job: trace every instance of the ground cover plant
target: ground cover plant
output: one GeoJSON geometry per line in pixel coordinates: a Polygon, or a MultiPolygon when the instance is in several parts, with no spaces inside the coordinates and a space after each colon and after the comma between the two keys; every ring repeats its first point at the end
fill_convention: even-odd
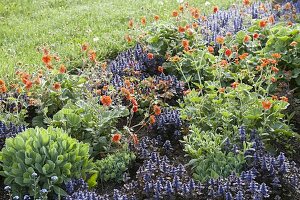
{"type": "MultiPolygon", "coordinates": [[[[153,199],[220,199],[231,200],[256,199],[300,199],[300,124],[299,120],[300,100],[299,82],[300,68],[299,60],[300,38],[300,1],[286,1],[278,3],[263,1],[242,0],[230,6],[207,1],[197,6],[195,2],[179,1],[171,6],[169,11],[162,12],[163,5],[168,6],[169,1],[152,2],[139,13],[128,17],[122,16],[120,32],[123,38],[112,37],[105,50],[97,49],[107,41],[98,42],[92,34],[71,37],[74,49],[67,47],[70,43],[63,41],[62,45],[44,45],[39,48],[39,57],[35,58],[30,52],[24,60],[34,57],[35,70],[19,65],[13,75],[0,76],[0,172],[1,194],[4,199],[46,199],[87,200],[110,199],[118,200],[153,199]],[[157,13],[151,14],[158,7],[157,13]]],[[[71,13],[75,12],[74,4],[83,10],[80,0],[72,5],[66,1],[55,2],[50,1],[46,4],[54,9],[49,12],[56,13],[59,8],[71,13]]],[[[14,7],[18,11],[22,11],[18,4],[0,5],[5,17],[8,13],[5,9],[14,7]]],[[[104,30],[102,26],[89,25],[90,29],[104,30]]],[[[96,11],[98,3],[87,1],[96,11]]],[[[40,6],[37,2],[25,16],[40,6]]],[[[84,18],[82,24],[95,22],[84,18]]],[[[5,24],[4,35],[8,33],[5,24]]]]}

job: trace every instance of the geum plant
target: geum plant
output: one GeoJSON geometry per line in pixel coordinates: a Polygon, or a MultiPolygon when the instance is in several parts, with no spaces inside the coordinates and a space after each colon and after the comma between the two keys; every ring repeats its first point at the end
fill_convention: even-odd
{"type": "Polygon", "coordinates": [[[229,175],[230,171],[240,172],[245,161],[244,153],[251,147],[245,143],[241,150],[237,149],[232,152],[226,152],[222,147],[226,139],[234,141],[239,140],[239,128],[242,126],[247,130],[257,129],[267,144],[269,139],[276,139],[276,135],[283,135],[291,139],[295,134],[288,125],[285,124],[284,115],[280,112],[285,109],[288,105],[285,98],[278,99],[269,97],[265,97],[254,90],[254,87],[243,83],[234,82],[231,87],[220,87],[220,82],[212,82],[206,81],[204,84],[204,93],[194,90],[190,91],[184,98],[184,102],[181,103],[182,108],[181,113],[181,118],[191,124],[190,129],[191,133],[184,137],[185,150],[192,159],[190,163],[193,167],[196,179],[203,180],[208,179],[207,173],[214,177],[225,176],[229,175]]]}
{"type": "Polygon", "coordinates": [[[100,105],[98,98],[92,98],[87,102],[81,100],[74,103],[70,102],[67,104],[58,112],[53,116],[53,119],[48,118],[47,120],[49,124],[55,127],[59,127],[64,129],[70,136],[79,140],[90,144],[92,155],[100,155],[100,152],[110,151],[110,140],[111,136],[116,130],[115,126],[116,126],[118,121],[121,117],[125,117],[129,115],[129,111],[125,106],[117,105],[108,106],[100,105]]]}

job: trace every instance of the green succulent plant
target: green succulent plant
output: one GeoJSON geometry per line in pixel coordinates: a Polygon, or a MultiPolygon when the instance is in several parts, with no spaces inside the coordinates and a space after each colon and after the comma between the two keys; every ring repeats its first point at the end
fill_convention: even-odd
{"type": "Polygon", "coordinates": [[[96,161],[95,165],[98,172],[98,177],[102,182],[112,180],[118,181],[119,182],[123,180],[123,174],[128,168],[128,167],[135,159],[136,158],[133,152],[117,152],[117,153],[110,155],[107,157],[101,160],[96,161]]]}
{"type": "Polygon", "coordinates": [[[5,177],[4,184],[11,186],[13,195],[18,195],[19,197],[29,193],[32,196],[37,197],[36,191],[40,191],[42,189],[47,189],[50,196],[55,193],[60,196],[66,195],[66,193],[61,187],[63,183],[65,183],[73,178],[85,178],[88,173],[93,173],[93,163],[89,154],[89,145],[77,141],[77,140],[70,137],[62,129],[50,127],[47,129],[41,128],[29,129],[19,134],[14,138],[7,138],[5,146],[0,153],[0,164],[2,167],[1,175],[5,177]],[[55,177],[55,182],[52,181],[53,177],[55,177]]]}

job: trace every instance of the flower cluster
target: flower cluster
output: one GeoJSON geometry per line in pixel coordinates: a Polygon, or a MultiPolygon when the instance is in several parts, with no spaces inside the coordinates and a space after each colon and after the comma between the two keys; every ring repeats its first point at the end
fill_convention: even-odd
{"type": "Polygon", "coordinates": [[[26,127],[24,126],[26,125],[17,126],[11,123],[8,124],[10,125],[5,125],[1,120],[0,122],[0,151],[3,148],[5,141],[6,138],[13,137],[17,135],[19,133],[24,131],[26,127]]]}
{"type": "Polygon", "coordinates": [[[164,135],[167,134],[171,135],[180,136],[181,135],[180,130],[183,124],[183,123],[180,117],[180,113],[178,110],[164,109],[160,115],[155,116],[155,121],[152,125],[151,127],[156,133],[164,135]]]}
{"type": "Polygon", "coordinates": [[[294,4],[290,3],[275,6],[274,10],[272,7],[272,3],[268,2],[254,2],[250,5],[245,5],[241,6],[235,5],[226,10],[217,10],[212,15],[202,17],[198,19],[201,30],[201,34],[203,34],[204,40],[209,44],[212,42],[218,42],[217,37],[229,35],[236,33],[241,30],[247,28],[252,25],[251,20],[254,19],[261,19],[268,23],[272,24],[278,21],[282,18],[286,19],[294,20],[296,12],[299,12],[299,2],[294,4]]]}
{"type": "Polygon", "coordinates": [[[88,191],[88,186],[86,182],[81,178],[82,179],[73,179],[70,181],[66,183],[65,187],[66,191],[69,195],[70,196],[65,197],[65,200],[80,200],[84,199],[93,200],[108,200],[108,198],[106,195],[102,196],[100,196],[94,192],[92,191],[88,191]]]}

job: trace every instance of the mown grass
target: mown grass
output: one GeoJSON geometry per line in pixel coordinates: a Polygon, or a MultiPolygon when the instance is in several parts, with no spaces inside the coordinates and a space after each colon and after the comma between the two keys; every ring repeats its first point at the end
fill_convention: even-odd
{"type": "MultiPolygon", "coordinates": [[[[117,52],[125,49],[127,45],[124,39],[127,29],[127,23],[130,18],[134,18],[139,19],[142,15],[152,19],[154,14],[158,14],[163,18],[169,18],[172,10],[177,8],[179,3],[175,0],[92,0],[2,0],[0,3],[0,78],[11,76],[17,67],[26,67],[29,71],[36,69],[41,63],[41,54],[37,51],[45,46],[58,53],[63,60],[69,60],[69,65],[76,65],[80,60],[80,45],[86,41],[97,51],[98,61],[115,56],[117,52]]],[[[230,0],[224,1],[218,0],[210,1],[212,5],[226,6],[232,4],[236,0],[230,0]]],[[[206,1],[204,0],[191,0],[188,2],[199,7],[206,1]]]]}

